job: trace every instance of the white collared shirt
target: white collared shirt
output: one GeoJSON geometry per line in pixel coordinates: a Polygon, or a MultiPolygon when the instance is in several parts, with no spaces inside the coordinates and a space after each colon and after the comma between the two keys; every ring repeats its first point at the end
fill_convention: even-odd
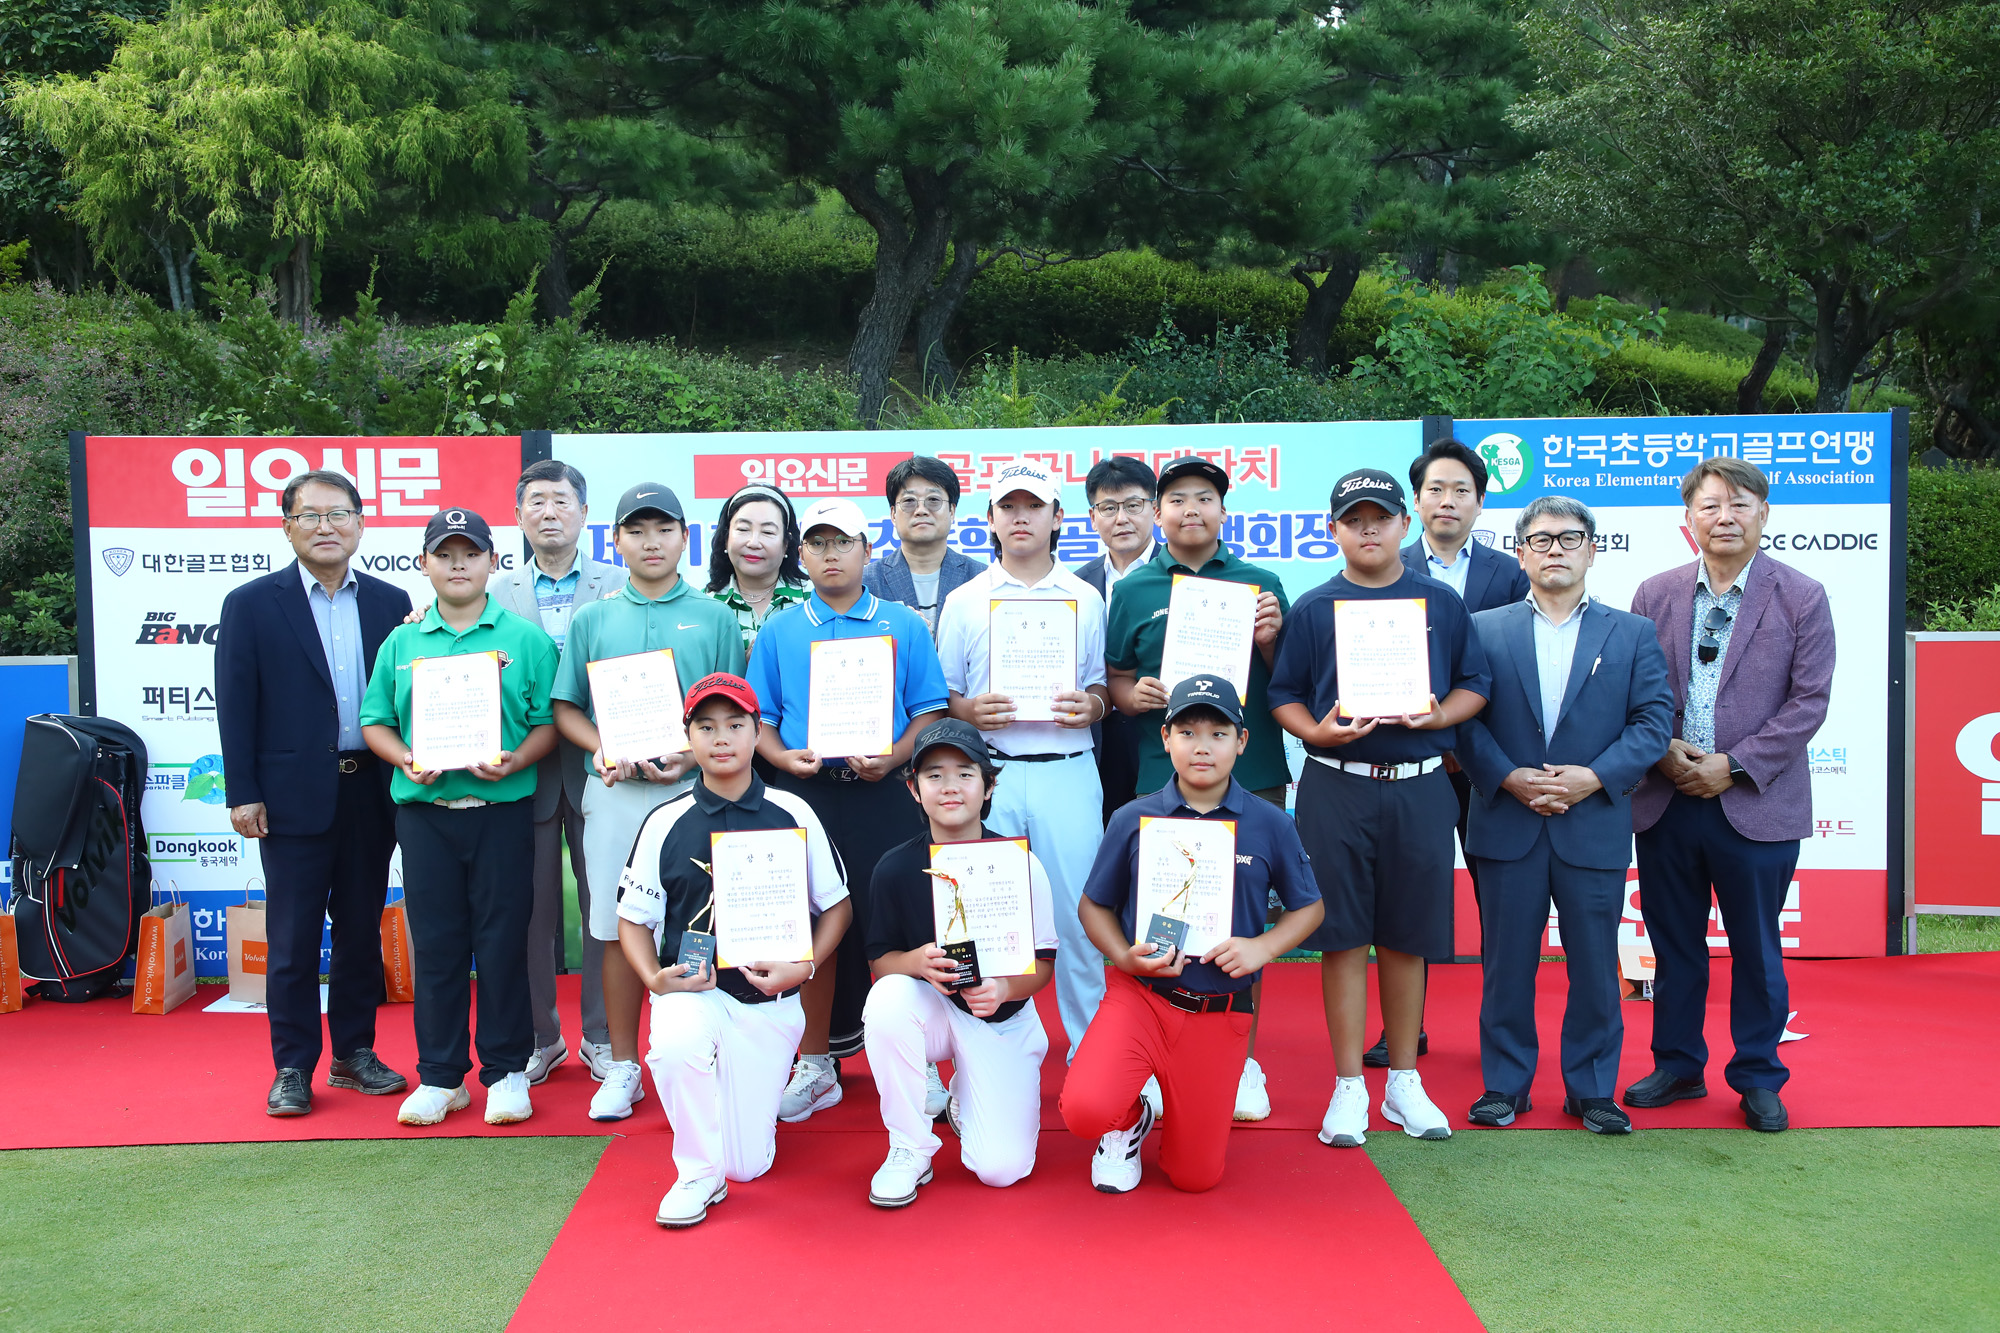
{"type": "MultiPolygon", "coordinates": [[[[984,572],[953,591],[947,598],[939,619],[937,647],[951,693],[972,697],[986,692],[989,679],[990,603],[993,598],[1071,600],[1077,603],[1078,689],[1105,684],[1105,602],[1088,583],[1059,563],[1033,586],[1020,583],[996,560],[984,572]]],[[[1018,722],[984,734],[989,745],[1001,755],[1074,754],[1091,750],[1091,732],[1086,728],[1064,728],[1052,722],[1018,722]]]]}
{"type": "Polygon", "coordinates": [[[1583,615],[1591,600],[1587,593],[1561,625],[1550,619],[1531,588],[1526,598],[1531,608],[1538,680],[1540,688],[1545,739],[1554,736],[1571,673],[1583,615]]]}
{"type": "Polygon", "coordinates": [[[1149,536],[1145,549],[1122,570],[1118,569],[1108,551],[1104,562],[1104,577],[1105,587],[1103,597],[1107,608],[1117,583],[1124,577],[1154,559],[1156,543],[1149,536]]]}
{"type": "Polygon", "coordinates": [[[1425,573],[1430,577],[1446,584],[1458,595],[1461,601],[1465,601],[1470,560],[1471,538],[1459,551],[1455,559],[1448,566],[1438,558],[1425,533],[1420,537],[1421,547],[1426,558],[1425,573]]]}

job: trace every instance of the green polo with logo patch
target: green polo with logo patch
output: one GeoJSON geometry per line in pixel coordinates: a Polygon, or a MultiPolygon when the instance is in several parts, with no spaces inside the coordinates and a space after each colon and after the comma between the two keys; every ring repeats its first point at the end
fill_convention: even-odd
{"type": "Polygon", "coordinates": [[[685,575],[661,598],[648,599],[635,590],[629,580],[614,594],[576,608],[565,642],[553,697],[577,705],[595,718],[587,669],[589,662],[671,648],[683,694],[704,676],[719,671],[741,676],[745,663],[742,630],[732,609],[692,588],[685,575]]]}
{"type": "MultiPolygon", "coordinates": [[[[551,689],[557,677],[559,655],[552,638],[537,625],[505,609],[490,594],[477,621],[461,633],[443,621],[434,602],[420,623],[399,625],[382,644],[359,711],[361,724],[392,726],[408,743],[411,712],[411,663],[420,658],[498,652],[501,666],[502,743],[509,752],[519,747],[533,727],[552,722],[551,689]]],[[[482,780],[462,770],[447,771],[428,787],[414,782],[399,767],[392,779],[392,800],[403,805],[475,797],[498,804],[533,797],[538,767],[531,765],[498,781],[482,780]]]]}
{"type": "MultiPolygon", "coordinates": [[[[1275,573],[1238,558],[1223,543],[1199,571],[1175,561],[1165,543],[1160,543],[1153,558],[1120,579],[1108,613],[1105,660],[1108,667],[1156,678],[1161,667],[1173,578],[1177,574],[1248,584],[1276,594],[1283,609],[1290,608],[1281,580],[1275,573]]],[[[1245,788],[1255,791],[1286,784],[1291,780],[1282,731],[1271,717],[1267,696],[1270,673],[1261,653],[1253,648],[1245,716],[1250,739],[1232,774],[1245,788]]],[[[1142,715],[1137,791],[1142,795],[1161,789],[1174,774],[1172,763],[1158,737],[1166,713],[1162,708],[1142,715]]],[[[1163,682],[1169,690],[1178,682],[1163,682]]]]}

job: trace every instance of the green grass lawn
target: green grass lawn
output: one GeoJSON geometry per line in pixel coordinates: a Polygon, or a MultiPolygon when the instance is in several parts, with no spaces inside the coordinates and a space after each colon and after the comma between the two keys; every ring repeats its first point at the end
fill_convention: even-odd
{"type": "Polygon", "coordinates": [[[1917,926],[1918,952],[1923,954],[2000,950],[2000,916],[1923,915],[1916,916],[1917,926]]]}

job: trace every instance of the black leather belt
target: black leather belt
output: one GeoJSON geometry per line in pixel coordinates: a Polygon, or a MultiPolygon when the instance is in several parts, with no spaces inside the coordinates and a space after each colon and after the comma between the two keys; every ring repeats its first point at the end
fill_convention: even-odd
{"type": "Polygon", "coordinates": [[[748,997],[737,995],[732,992],[724,992],[741,1003],[753,1005],[767,1003],[798,995],[801,987],[792,987],[773,996],[753,989],[753,994],[748,997]]]}
{"type": "Polygon", "coordinates": [[[375,764],[378,760],[370,750],[340,752],[337,757],[338,772],[343,775],[351,775],[375,764]]]}
{"type": "Polygon", "coordinates": [[[1226,993],[1212,993],[1192,992],[1170,984],[1156,981],[1149,981],[1145,983],[1154,994],[1173,1007],[1192,1014],[1221,1013],[1254,1013],[1254,1001],[1249,989],[1226,993]]]}
{"type": "Polygon", "coordinates": [[[849,783],[863,781],[861,775],[857,770],[844,765],[837,767],[830,765],[824,765],[814,774],[811,780],[838,783],[849,783]]]}
{"type": "Polygon", "coordinates": [[[994,757],[1002,765],[1013,763],[1036,763],[1059,762],[1087,755],[1089,751],[1018,755],[995,752],[994,757]]]}

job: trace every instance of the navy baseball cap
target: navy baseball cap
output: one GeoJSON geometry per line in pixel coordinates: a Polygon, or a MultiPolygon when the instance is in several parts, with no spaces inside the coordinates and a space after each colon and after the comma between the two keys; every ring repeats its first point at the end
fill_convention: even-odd
{"type": "Polygon", "coordinates": [[[681,504],[674,492],[665,485],[655,482],[641,482],[631,487],[620,497],[614,513],[614,526],[621,526],[637,515],[652,511],[679,522],[685,521],[681,504]]]}
{"type": "Polygon", "coordinates": [[[1173,688],[1166,711],[1166,722],[1171,724],[1178,715],[1192,708],[1203,707],[1213,709],[1234,725],[1241,726],[1243,722],[1242,704],[1233,683],[1219,677],[1190,677],[1173,688]]]}
{"type": "Polygon", "coordinates": [[[913,749],[910,767],[913,773],[929,750],[941,745],[956,749],[983,769],[992,770],[996,767],[991,751],[980,732],[971,724],[961,719],[946,717],[925,728],[918,736],[913,749]]]}
{"type": "Polygon", "coordinates": [[[1393,516],[1408,513],[1402,485],[1390,474],[1377,469],[1363,468],[1349,472],[1336,483],[1330,499],[1331,516],[1336,521],[1352,508],[1363,502],[1374,502],[1393,516]]]}
{"type": "Polygon", "coordinates": [[[444,541],[453,536],[467,537],[479,550],[490,552],[495,548],[489,524],[477,512],[461,507],[449,507],[434,513],[427,523],[424,535],[423,551],[433,553],[444,541]]]}
{"type": "Polygon", "coordinates": [[[1171,461],[1160,471],[1155,491],[1156,499],[1164,494],[1174,480],[1184,476],[1197,475],[1213,484],[1219,496],[1226,497],[1230,484],[1227,472],[1219,465],[1209,459],[1197,456],[1184,456],[1171,461]]]}

